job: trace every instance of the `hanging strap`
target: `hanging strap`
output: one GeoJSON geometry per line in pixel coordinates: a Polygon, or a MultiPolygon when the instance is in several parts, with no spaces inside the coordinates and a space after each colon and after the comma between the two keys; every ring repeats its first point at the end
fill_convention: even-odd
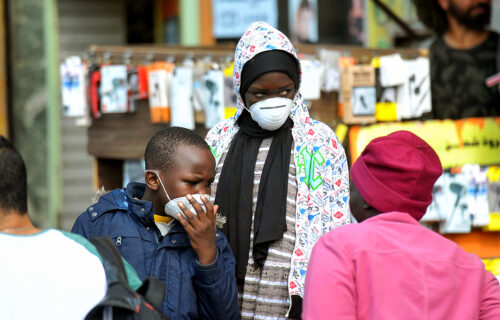
{"type": "Polygon", "coordinates": [[[127,284],[128,282],[126,272],[122,261],[121,256],[118,250],[111,239],[107,237],[95,237],[89,241],[94,245],[101,256],[106,275],[108,287],[114,283],[121,282],[127,284]]]}

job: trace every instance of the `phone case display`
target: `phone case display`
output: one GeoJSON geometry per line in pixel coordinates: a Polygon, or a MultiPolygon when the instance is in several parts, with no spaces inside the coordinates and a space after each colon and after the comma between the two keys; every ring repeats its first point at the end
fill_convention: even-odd
{"type": "MultiPolygon", "coordinates": [[[[89,107],[92,118],[99,118],[102,113],[111,113],[134,112],[140,100],[148,100],[151,123],[172,123],[190,128],[194,126],[193,122],[204,122],[206,128],[210,128],[221,120],[234,115],[236,103],[232,80],[232,51],[223,54],[217,53],[213,56],[202,49],[176,48],[170,54],[168,48],[160,48],[161,54],[157,54],[153,51],[140,51],[141,58],[135,57],[134,48],[130,47],[121,52],[123,58],[114,52],[106,51],[100,52],[101,58],[94,53],[89,56],[93,58],[81,64],[88,64],[87,80],[82,83],[87,83],[85,102],[89,107]],[[189,70],[184,69],[175,74],[175,68],[191,67],[191,80],[189,70]]],[[[322,99],[322,92],[340,92],[328,103],[339,104],[338,113],[346,124],[372,123],[379,119],[380,101],[393,101],[398,109],[392,120],[415,116],[428,110],[430,101],[428,59],[423,57],[412,60],[404,60],[397,56],[380,57],[375,59],[378,63],[360,63],[358,59],[349,55],[349,50],[317,48],[316,53],[299,54],[301,67],[301,93],[304,100],[313,100],[308,105],[309,109],[322,99]]],[[[74,84],[74,80],[62,77],[65,81],[64,100],[68,115],[80,116],[84,114],[88,117],[89,111],[82,111],[82,96],[70,98],[69,86],[74,84]]],[[[60,68],[68,68],[62,64],[60,68]]]]}
{"type": "Polygon", "coordinates": [[[465,233],[470,232],[471,227],[486,227],[490,225],[490,209],[488,205],[490,196],[488,193],[488,182],[487,173],[489,168],[470,164],[455,168],[450,172],[444,172],[442,176],[436,181],[433,191],[433,200],[427,209],[427,212],[421,220],[422,223],[431,223],[440,222],[439,229],[440,233],[465,233]]]}
{"type": "Polygon", "coordinates": [[[171,125],[183,127],[190,129],[194,129],[195,125],[194,112],[192,103],[193,85],[193,71],[192,67],[181,66],[175,68],[171,83],[171,91],[172,118],[171,125]]]}
{"type": "Polygon", "coordinates": [[[321,98],[321,81],[322,75],[324,71],[324,67],[319,60],[307,59],[301,59],[301,78],[300,91],[304,100],[313,100],[321,98]]]}
{"type": "Polygon", "coordinates": [[[344,67],[342,71],[342,89],[343,111],[343,121],[348,124],[363,123],[375,123],[375,69],[370,65],[354,65],[344,67]]]}
{"type": "Polygon", "coordinates": [[[170,118],[169,89],[172,76],[175,66],[173,63],[161,62],[156,62],[148,68],[148,85],[150,113],[152,123],[169,122],[170,118]]]}
{"type": "Polygon", "coordinates": [[[500,231],[500,166],[490,166],[487,171],[487,190],[488,204],[490,215],[490,223],[485,229],[489,231],[500,231]]]}
{"type": "Polygon", "coordinates": [[[321,81],[321,90],[325,92],[330,92],[339,91],[341,86],[340,83],[341,77],[340,72],[340,67],[339,60],[342,54],[338,51],[325,49],[320,49],[319,52],[320,61],[323,66],[324,70],[321,81]]]}
{"type": "Polygon", "coordinates": [[[76,56],[72,56],[65,59],[65,61],[60,65],[61,81],[61,89],[63,112],[65,116],[72,117],[80,117],[84,116],[88,113],[86,99],[86,84],[85,82],[87,71],[86,65],[82,61],[80,57],[76,56]]]}
{"type": "Polygon", "coordinates": [[[444,185],[444,191],[443,204],[440,206],[444,212],[445,220],[439,226],[439,233],[467,233],[471,231],[471,217],[468,211],[467,202],[468,181],[467,177],[464,173],[460,173],[453,175],[449,173],[444,173],[446,177],[444,185]]]}
{"type": "Polygon", "coordinates": [[[476,164],[474,165],[468,164],[470,165],[463,165],[461,169],[467,177],[468,179],[467,202],[468,212],[471,217],[473,227],[483,227],[488,225],[490,221],[489,217],[489,213],[487,185],[488,180],[487,177],[487,167],[482,167],[476,164]]]}
{"type": "Polygon", "coordinates": [[[388,110],[377,116],[377,120],[386,120],[390,121],[417,118],[421,117],[423,114],[431,111],[430,74],[430,66],[428,57],[420,57],[416,59],[403,60],[399,54],[381,56],[376,64],[379,68],[378,87],[379,91],[378,100],[381,108],[387,108],[391,106],[396,110],[388,110]],[[385,114],[390,113],[390,115],[385,114]]]}
{"type": "Polygon", "coordinates": [[[205,126],[207,129],[212,127],[220,121],[224,119],[224,75],[222,70],[210,70],[205,73],[201,86],[201,99],[205,114],[205,126]]]}
{"type": "Polygon", "coordinates": [[[101,67],[101,78],[100,91],[101,106],[100,108],[102,113],[110,113],[129,112],[128,104],[127,71],[127,66],[123,65],[106,65],[101,67]]]}

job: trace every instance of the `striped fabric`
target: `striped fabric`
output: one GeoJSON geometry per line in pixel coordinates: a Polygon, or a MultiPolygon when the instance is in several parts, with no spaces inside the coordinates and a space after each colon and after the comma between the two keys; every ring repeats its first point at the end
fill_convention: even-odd
{"type": "MultiPolygon", "coordinates": [[[[288,286],[288,280],[291,258],[295,243],[295,200],[297,191],[295,179],[296,171],[293,157],[291,157],[289,173],[286,215],[287,230],[284,234],[283,238],[270,244],[267,258],[262,269],[255,268],[252,255],[253,233],[253,216],[252,216],[250,253],[244,285],[240,286],[238,290],[242,319],[284,319],[290,305],[288,286]]],[[[258,155],[255,169],[253,193],[253,212],[255,212],[260,179],[266,158],[273,138],[263,139],[258,155]]],[[[216,189],[226,154],[226,152],[222,155],[223,159],[217,167],[215,181],[212,191],[216,189]]]]}

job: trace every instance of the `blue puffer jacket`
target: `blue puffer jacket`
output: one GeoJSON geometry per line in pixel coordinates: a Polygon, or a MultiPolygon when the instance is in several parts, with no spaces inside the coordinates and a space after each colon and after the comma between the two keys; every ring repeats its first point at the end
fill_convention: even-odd
{"type": "Polygon", "coordinates": [[[74,225],[72,231],[89,239],[98,236],[107,236],[112,238],[123,256],[136,270],[142,281],[149,276],[155,276],[166,284],[165,298],[162,304],[162,311],[171,319],[239,319],[239,311],[234,267],[235,261],[225,236],[217,230],[216,243],[218,250],[216,260],[210,265],[204,266],[199,263],[190,243],[189,237],[181,225],[177,223],[166,236],[162,237],[154,222],[153,206],[151,202],[141,200],[146,185],[140,183],[129,183],[125,189],[117,189],[100,197],[99,201],[79,216],[74,225]]]}

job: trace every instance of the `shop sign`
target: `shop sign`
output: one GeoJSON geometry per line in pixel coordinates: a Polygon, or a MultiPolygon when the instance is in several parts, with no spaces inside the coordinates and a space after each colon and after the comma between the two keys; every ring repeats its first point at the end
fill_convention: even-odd
{"type": "Polygon", "coordinates": [[[469,164],[492,165],[500,164],[500,117],[495,118],[474,118],[458,120],[431,120],[423,122],[415,122],[381,123],[363,127],[359,126],[355,126],[351,128],[349,133],[351,158],[354,162],[368,143],[373,139],[400,130],[406,130],[414,133],[431,145],[438,155],[444,169],[469,164]]]}

